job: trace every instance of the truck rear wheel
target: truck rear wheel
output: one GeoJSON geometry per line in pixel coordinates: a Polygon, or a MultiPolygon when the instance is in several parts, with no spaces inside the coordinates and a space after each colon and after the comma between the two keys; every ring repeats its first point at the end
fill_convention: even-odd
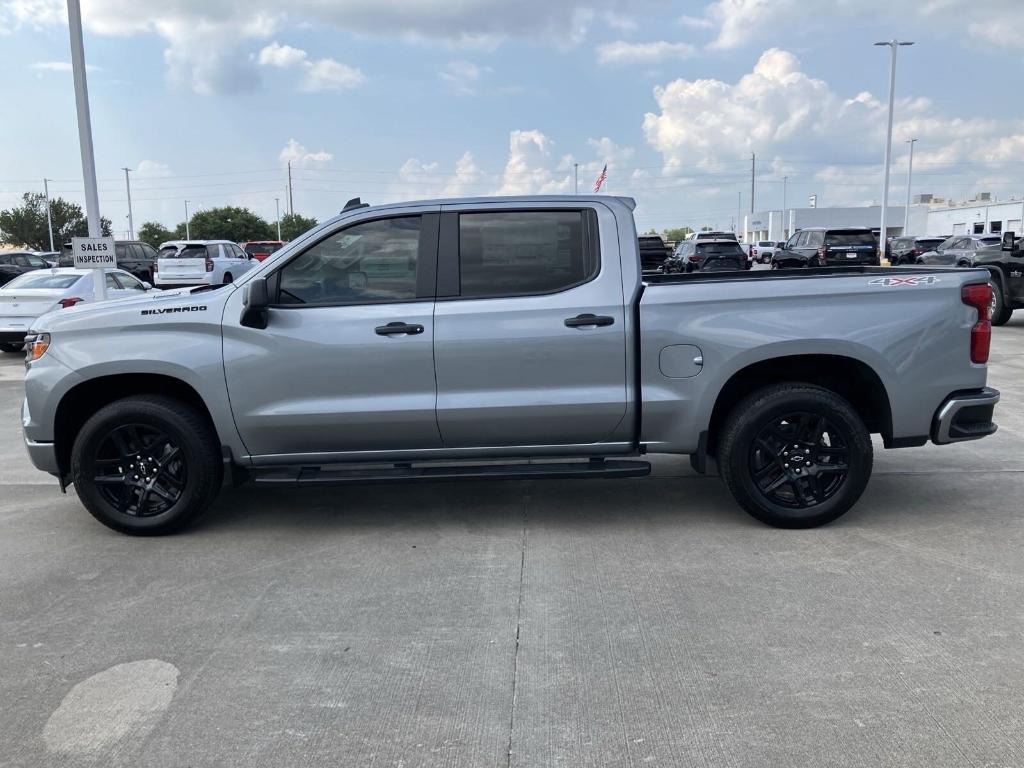
{"type": "Polygon", "coordinates": [[[85,423],[74,441],[71,458],[72,480],[81,502],[95,518],[112,529],[132,535],[158,535],[180,529],[204,511],[217,496],[223,471],[216,437],[206,419],[187,403],[161,396],[137,396],[116,401],[102,408],[85,423]]]}
{"type": "Polygon", "coordinates": [[[849,510],[861,496],[871,475],[873,452],[870,436],[862,420],[847,401],[830,391],[816,386],[794,382],[764,388],[753,393],[735,407],[726,420],[719,444],[718,460],[722,478],[738,503],[751,515],[764,523],[781,528],[810,528],[831,522],[849,510]]]}
{"type": "Polygon", "coordinates": [[[990,321],[993,326],[1001,326],[1006,324],[1011,318],[1013,313],[1013,309],[1006,306],[1004,298],[1000,284],[993,280],[990,280],[990,285],[992,289],[993,295],[990,312],[990,321]]]}

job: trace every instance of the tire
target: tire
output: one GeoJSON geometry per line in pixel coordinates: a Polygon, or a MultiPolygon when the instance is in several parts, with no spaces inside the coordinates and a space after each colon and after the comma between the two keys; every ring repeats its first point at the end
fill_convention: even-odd
{"type": "Polygon", "coordinates": [[[811,528],[832,522],[850,509],[862,495],[872,471],[873,451],[870,436],[862,420],[847,401],[833,392],[813,385],[790,382],[763,388],[755,392],[736,405],[725,421],[719,445],[718,460],[721,477],[740,506],[759,521],[780,528],[811,528]]]}
{"type": "Polygon", "coordinates": [[[993,280],[990,280],[989,284],[993,292],[993,298],[990,313],[990,321],[993,326],[1001,326],[1006,324],[1012,317],[1013,309],[1006,306],[1005,300],[1000,285],[993,280]]]}
{"type": "Polygon", "coordinates": [[[217,438],[207,420],[188,404],[172,398],[144,395],[118,400],[102,408],[85,422],[74,441],[71,457],[72,482],[82,503],[95,518],[112,529],[131,535],[160,535],[181,529],[207,509],[219,491],[223,469],[217,438]],[[95,482],[98,477],[108,478],[105,482],[95,482]]]}
{"type": "Polygon", "coordinates": [[[0,351],[7,353],[17,354],[23,351],[23,344],[9,343],[0,343],[0,351]]]}

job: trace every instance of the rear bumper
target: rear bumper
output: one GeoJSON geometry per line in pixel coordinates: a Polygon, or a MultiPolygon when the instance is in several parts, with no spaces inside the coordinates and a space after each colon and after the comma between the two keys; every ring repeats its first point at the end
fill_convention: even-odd
{"type": "Polygon", "coordinates": [[[987,387],[983,389],[957,392],[949,396],[940,407],[933,418],[931,438],[935,444],[947,444],[979,439],[990,435],[996,432],[997,426],[992,420],[995,405],[1000,401],[1000,394],[997,390],[987,387]]]}

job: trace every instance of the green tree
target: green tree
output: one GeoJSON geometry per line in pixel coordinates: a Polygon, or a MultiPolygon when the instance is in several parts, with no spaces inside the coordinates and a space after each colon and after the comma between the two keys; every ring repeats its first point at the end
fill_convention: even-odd
{"type": "Polygon", "coordinates": [[[289,241],[301,235],[318,224],[317,219],[310,217],[305,217],[295,213],[284,215],[281,219],[281,238],[285,241],[289,241]]]}
{"type": "MultiPolygon", "coordinates": [[[[23,245],[36,250],[49,250],[49,233],[47,223],[45,194],[29,192],[23,195],[23,205],[0,211],[0,241],[15,245],[23,245]]],[[[80,206],[58,197],[50,199],[50,211],[53,229],[54,247],[58,250],[74,236],[88,236],[88,222],[80,206]]],[[[105,236],[111,236],[111,221],[101,216],[101,233],[105,236]]]]}
{"type": "Polygon", "coordinates": [[[693,232],[692,228],[686,226],[681,227],[669,228],[664,231],[664,237],[668,240],[677,242],[685,239],[689,234],[693,232]]]}
{"type": "Polygon", "coordinates": [[[139,228],[137,234],[139,240],[149,244],[155,248],[159,248],[161,243],[171,240],[176,239],[176,233],[166,228],[157,222],[150,221],[142,224],[139,228]]]}
{"type": "MultiPolygon", "coordinates": [[[[190,234],[193,239],[222,239],[238,242],[272,239],[275,232],[269,223],[248,209],[230,206],[202,210],[192,216],[189,225],[190,234]]],[[[185,229],[183,225],[178,228],[178,233],[185,229]]]]}

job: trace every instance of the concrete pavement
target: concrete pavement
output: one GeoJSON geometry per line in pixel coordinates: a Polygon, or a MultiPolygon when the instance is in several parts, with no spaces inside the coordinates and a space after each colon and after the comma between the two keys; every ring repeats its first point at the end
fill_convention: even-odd
{"type": "Polygon", "coordinates": [[[151,540],[125,538],[104,528],[28,464],[19,441],[20,361],[7,355],[0,365],[0,766],[823,766],[1024,765],[1024,527],[1020,503],[1024,474],[1024,313],[996,333],[990,383],[1003,391],[998,435],[975,444],[877,453],[875,476],[859,506],[831,527],[798,533],[765,528],[739,511],[718,479],[693,476],[683,459],[656,456],[653,477],[620,481],[556,481],[380,486],[292,493],[247,489],[226,495],[195,528],[181,535],[151,540]]]}

